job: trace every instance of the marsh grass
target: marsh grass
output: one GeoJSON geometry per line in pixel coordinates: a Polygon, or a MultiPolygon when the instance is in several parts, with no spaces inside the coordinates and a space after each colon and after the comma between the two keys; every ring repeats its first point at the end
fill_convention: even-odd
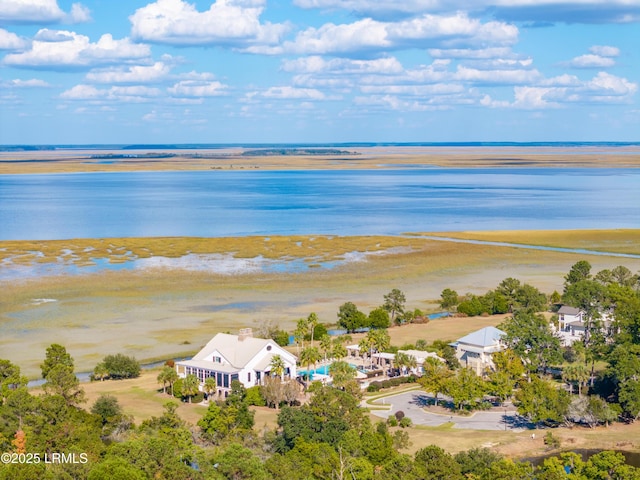
{"type": "Polygon", "coordinates": [[[475,231],[442,233],[435,233],[427,235],[466,239],[492,241],[541,246],[592,250],[596,251],[635,254],[640,254],[640,229],[620,229],[618,230],[574,230],[548,231],[502,231],[480,232],[475,231]]]}
{"type": "MultiPolygon", "coordinates": [[[[65,253],[72,245],[79,254],[99,248],[154,255],[165,246],[181,254],[187,251],[211,251],[212,244],[221,251],[225,248],[251,255],[264,251],[268,243],[273,255],[290,255],[301,250],[304,255],[339,255],[345,252],[379,249],[387,252],[383,255],[370,255],[365,261],[346,263],[331,270],[317,268],[301,273],[259,273],[224,275],[188,270],[155,268],[138,271],[106,271],[94,274],[50,276],[3,283],[0,295],[0,349],[2,357],[18,363],[27,376],[37,377],[45,349],[52,343],[63,343],[74,357],[79,371],[90,371],[103,355],[118,353],[134,355],[141,361],[194,353],[217,332],[234,332],[243,327],[255,327],[266,320],[292,331],[297,320],[316,311],[322,323],[335,324],[339,305],[352,300],[365,314],[382,304],[384,296],[394,287],[405,291],[408,308],[432,311],[438,309],[437,300],[443,288],[452,288],[463,294],[468,292],[483,294],[507,277],[519,278],[549,293],[562,288],[563,277],[577,260],[587,257],[596,271],[623,263],[633,271],[640,271],[640,260],[576,255],[557,252],[535,251],[503,247],[442,242],[419,238],[375,237],[255,237],[248,239],[121,239],[56,242],[55,251],[65,253]],[[48,303],[36,303],[33,299],[53,299],[48,303]]],[[[391,329],[395,344],[413,343],[419,338],[453,340],[475,329],[499,323],[500,318],[441,318],[426,325],[391,329]]],[[[38,248],[48,249],[48,242],[39,242],[38,248]]],[[[9,248],[3,245],[5,255],[9,248]]]]}

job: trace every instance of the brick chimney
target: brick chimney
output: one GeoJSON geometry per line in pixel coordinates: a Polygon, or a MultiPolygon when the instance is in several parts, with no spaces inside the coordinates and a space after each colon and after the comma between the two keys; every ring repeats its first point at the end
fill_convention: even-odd
{"type": "Polygon", "coordinates": [[[238,341],[243,341],[247,338],[253,338],[252,328],[244,328],[239,330],[238,341]]]}

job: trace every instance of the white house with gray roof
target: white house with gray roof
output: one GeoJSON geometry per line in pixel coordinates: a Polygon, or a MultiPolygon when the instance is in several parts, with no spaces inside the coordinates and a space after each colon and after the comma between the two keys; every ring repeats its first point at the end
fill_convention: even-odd
{"type": "Polygon", "coordinates": [[[262,384],[265,377],[271,375],[273,357],[279,355],[283,362],[285,378],[296,378],[296,357],[281,347],[274,340],[254,338],[251,329],[240,329],[240,335],[235,335],[220,333],[216,335],[190,360],[176,361],[176,369],[179,376],[183,378],[190,374],[194,374],[199,379],[201,391],[206,377],[215,377],[218,395],[226,396],[230,390],[232,380],[238,380],[247,388],[262,384]]]}
{"type": "Polygon", "coordinates": [[[505,350],[505,346],[501,339],[506,333],[496,328],[489,326],[471,333],[457,340],[453,345],[456,349],[456,356],[462,365],[473,369],[478,375],[482,375],[486,370],[493,370],[495,366],[492,359],[492,355],[497,352],[505,350]]]}

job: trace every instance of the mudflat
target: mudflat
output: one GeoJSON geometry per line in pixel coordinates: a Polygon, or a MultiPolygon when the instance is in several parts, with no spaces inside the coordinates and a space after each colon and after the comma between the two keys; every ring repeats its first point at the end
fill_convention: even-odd
{"type": "MultiPolygon", "coordinates": [[[[179,256],[198,247],[199,254],[224,251],[239,256],[271,255],[277,261],[288,261],[294,258],[321,265],[297,271],[268,272],[235,270],[231,273],[220,273],[180,267],[148,267],[137,269],[3,279],[0,266],[0,356],[19,364],[26,375],[37,378],[46,347],[52,343],[64,344],[75,359],[78,371],[89,371],[108,353],[124,353],[145,361],[192,355],[216,333],[222,331],[234,332],[243,327],[258,327],[266,321],[291,331],[298,319],[316,311],[322,323],[336,323],[339,305],[350,300],[366,313],[382,304],[384,295],[396,287],[406,293],[408,308],[436,312],[438,299],[443,288],[452,288],[461,293],[484,293],[505,278],[515,277],[548,293],[562,290],[563,277],[577,260],[586,259],[592,264],[594,272],[623,264],[634,272],[640,271],[640,259],[534,250],[511,247],[444,242],[417,237],[267,237],[244,237],[239,239],[137,239],[77,240],[50,242],[0,242],[0,253],[19,257],[21,252],[37,248],[50,254],[29,259],[34,263],[59,262],[59,251],[77,247],[79,253],[92,246],[118,261],[119,252],[146,244],[152,254],[179,256]],[[345,261],[331,268],[321,267],[322,261],[340,258],[352,252],[371,252],[355,261],[345,261]]],[[[414,327],[411,332],[412,340],[432,338],[436,327],[439,337],[446,336],[447,325],[451,325],[451,340],[478,327],[473,319],[453,318],[414,327]]],[[[625,244],[618,231],[588,231],[595,246],[613,237],[625,244]]],[[[563,231],[540,234],[521,232],[522,238],[552,239],[554,235],[567,236],[563,231]]],[[[636,242],[638,231],[630,230],[625,233],[629,242],[636,242]]]]}

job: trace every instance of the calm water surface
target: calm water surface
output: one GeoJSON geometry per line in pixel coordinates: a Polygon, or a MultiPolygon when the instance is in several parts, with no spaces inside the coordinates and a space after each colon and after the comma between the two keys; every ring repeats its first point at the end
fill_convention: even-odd
{"type": "Polygon", "coordinates": [[[0,175],[0,240],[160,236],[224,236],[322,234],[350,235],[371,234],[399,234],[404,232],[516,229],[640,228],[640,169],[531,169],[521,168],[462,169],[424,168],[416,169],[361,171],[234,171],[89,173],[34,175],[0,175]]]}

